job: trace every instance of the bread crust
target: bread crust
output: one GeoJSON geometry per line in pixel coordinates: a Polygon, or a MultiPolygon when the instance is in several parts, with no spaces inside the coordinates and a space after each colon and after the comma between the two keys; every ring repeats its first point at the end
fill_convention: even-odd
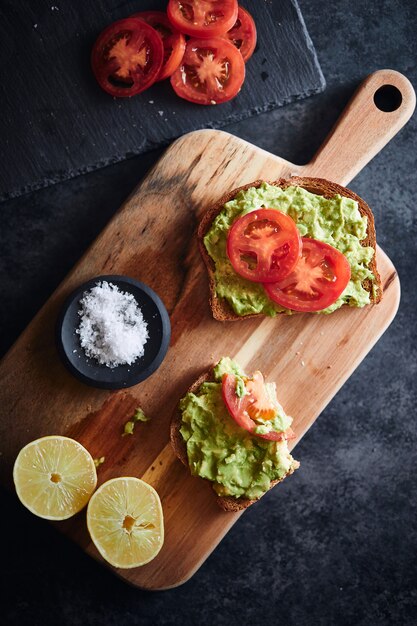
{"type": "MultiPolygon", "coordinates": [[[[180,432],[182,420],[182,415],[178,405],[171,419],[170,432],[170,436],[171,444],[176,455],[185,466],[189,468],[188,458],[186,444],[180,432]]],[[[218,504],[224,511],[231,512],[236,512],[247,508],[260,499],[236,498],[232,496],[222,497],[215,494],[216,500],[218,504]]],[[[201,385],[205,382],[215,382],[213,372],[214,364],[211,368],[200,376],[191,386],[186,393],[193,393],[197,392],[201,385]]],[[[299,463],[292,467],[282,478],[271,482],[270,489],[290,475],[299,467],[299,463]]],[[[208,479],[202,479],[210,483],[208,479]]]]}
{"type": "MultiPolygon", "coordinates": [[[[206,250],[204,243],[204,238],[211,226],[214,219],[221,211],[226,203],[234,199],[240,191],[245,191],[252,187],[258,188],[262,183],[269,181],[258,180],[233,190],[224,196],[215,204],[205,212],[199,224],[197,234],[200,251],[208,272],[210,295],[210,304],[214,318],[219,321],[235,321],[257,317],[266,317],[263,313],[253,314],[241,316],[236,314],[226,300],[217,296],[214,273],[215,273],[215,263],[206,250]]],[[[337,194],[355,200],[358,204],[361,215],[367,217],[367,231],[366,238],[360,242],[363,247],[371,246],[376,252],[376,237],[373,213],[367,203],[350,189],[321,178],[303,177],[294,176],[288,179],[280,179],[268,184],[285,189],[290,186],[298,186],[312,193],[330,199],[337,194]]],[[[375,278],[378,287],[377,296],[373,294],[372,281],[368,279],[364,280],[362,285],[369,292],[372,305],[378,303],[382,297],[382,285],[376,263],[376,253],[369,266],[375,278]]],[[[282,312],[280,314],[287,315],[290,313],[282,312]]]]}

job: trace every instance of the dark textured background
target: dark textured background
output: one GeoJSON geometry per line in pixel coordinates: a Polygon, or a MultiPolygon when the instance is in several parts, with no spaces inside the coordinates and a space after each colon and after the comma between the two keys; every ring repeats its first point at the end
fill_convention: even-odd
{"type": "Polygon", "coordinates": [[[10,198],[72,177],[167,144],[170,140],[191,130],[208,127],[214,128],[252,116],[305,96],[322,91],[325,85],[312,44],[304,25],[296,0],[246,0],[246,7],[252,12],[261,35],[256,52],[247,66],[247,77],[238,98],[218,107],[193,105],[176,96],[168,81],[157,83],[139,97],[116,99],[103,92],[96,83],[89,64],[91,47],[101,29],[118,19],[125,18],[141,9],[160,10],[166,8],[167,0],[94,0],[80,2],[62,1],[57,5],[48,0],[15,1],[3,0],[0,4],[0,74],[7,87],[2,98],[2,114],[0,118],[0,162],[0,199],[10,198]],[[24,50],[19,44],[24,39],[24,50]]]}
{"type": "MultiPolygon", "coordinates": [[[[302,469],[248,510],[190,582],[176,590],[149,594],[128,587],[81,552],[42,521],[28,514],[11,495],[2,493],[1,614],[4,623],[40,625],[223,624],[284,624],[288,626],[338,625],[371,626],[417,624],[417,520],[416,323],[417,300],[415,282],[417,228],[416,217],[417,138],[415,117],[350,185],[367,200],[375,212],[379,242],[395,263],[402,281],[402,300],[397,319],[296,448],[302,469]]],[[[379,68],[390,67],[404,72],[417,87],[417,10],[414,0],[371,0],[367,2],[336,0],[331,5],[318,0],[299,0],[329,86],[323,94],[229,127],[229,131],[296,162],[306,162],[318,147],[361,78],[379,68]]],[[[2,349],[12,342],[159,154],[151,153],[1,205],[2,214],[1,245],[2,349]]]]}

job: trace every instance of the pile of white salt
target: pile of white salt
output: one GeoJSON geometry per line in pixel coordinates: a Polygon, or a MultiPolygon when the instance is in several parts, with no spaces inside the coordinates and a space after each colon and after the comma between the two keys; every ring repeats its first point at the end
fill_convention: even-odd
{"type": "Polygon", "coordinates": [[[88,357],[96,359],[100,364],[113,368],[122,365],[130,365],[137,359],[144,355],[144,347],[149,337],[147,325],[137,302],[132,294],[120,291],[116,285],[104,281],[98,283],[90,290],[84,293],[80,303],[81,307],[79,311],[80,323],[76,331],[79,335],[81,345],[88,357]]]}

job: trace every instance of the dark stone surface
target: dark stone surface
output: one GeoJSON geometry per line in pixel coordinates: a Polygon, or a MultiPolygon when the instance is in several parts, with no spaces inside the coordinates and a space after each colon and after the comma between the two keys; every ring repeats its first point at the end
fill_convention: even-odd
{"type": "MultiPolygon", "coordinates": [[[[43,522],[22,509],[15,497],[2,492],[2,619],[5,624],[126,625],[183,624],[348,625],[357,626],[414,625],[417,621],[417,505],[416,340],[417,336],[415,275],[417,230],[415,200],[417,147],[416,116],[350,185],[367,200],[375,212],[379,242],[398,267],[402,283],[402,303],[394,323],[295,449],[302,464],[301,470],[247,511],[191,581],[178,589],[159,593],[147,593],[132,589],[99,566],[43,522]]],[[[359,81],[370,72],[387,66],[402,71],[417,85],[417,11],[414,0],[370,0],[366,3],[349,0],[336,0],[324,9],[321,0],[302,0],[301,7],[329,86],[323,94],[227,128],[232,132],[293,161],[307,162],[320,144],[359,81]]],[[[9,346],[158,155],[153,153],[3,204],[1,237],[2,281],[2,348],[9,346]]]]}
{"type": "Polygon", "coordinates": [[[3,0],[0,6],[0,72],[7,87],[2,101],[0,158],[2,162],[0,173],[0,199],[13,197],[125,159],[163,145],[188,131],[209,127],[216,128],[245,119],[262,111],[268,111],[291,101],[322,91],[325,85],[315,52],[301,16],[296,0],[267,1],[247,0],[245,5],[255,18],[260,36],[255,52],[246,67],[247,77],[238,97],[218,107],[192,104],[176,96],[168,81],[162,81],[137,97],[116,99],[103,92],[97,84],[89,65],[91,48],[100,31],[109,24],[143,9],[164,10],[168,0],[148,0],[139,4],[136,0],[126,0],[116,3],[111,0],[53,3],[49,0],[32,0],[28,3],[3,0]],[[18,54],[18,40],[24,40],[24,54],[18,54]]]}

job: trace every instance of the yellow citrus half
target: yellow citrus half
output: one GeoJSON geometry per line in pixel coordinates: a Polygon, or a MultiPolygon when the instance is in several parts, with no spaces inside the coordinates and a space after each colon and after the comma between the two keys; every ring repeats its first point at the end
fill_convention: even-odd
{"type": "Polygon", "coordinates": [[[119,477],[108,481],[99,487],[90,500],[87,511],[87,524],[93,542],[104,559],[115,567],[127,569],[144,565],[153,559],[158,553],[163,545],[164,535],[163,514],[160,499],[155,489],[145,482],[135,477],[119,477]]]}
{"type": "Polygon", "coordinates": [[[28,443],[19,453],[14,464],[13,477],[17,494],[23,505],[36,515],[45,519],[54,520],[64,520],[79,512],[87,503],[97,484],[97,474],[93,459],[89,453],[81,444],[74,440],[63,436],[47,436],[28,443]]]}

